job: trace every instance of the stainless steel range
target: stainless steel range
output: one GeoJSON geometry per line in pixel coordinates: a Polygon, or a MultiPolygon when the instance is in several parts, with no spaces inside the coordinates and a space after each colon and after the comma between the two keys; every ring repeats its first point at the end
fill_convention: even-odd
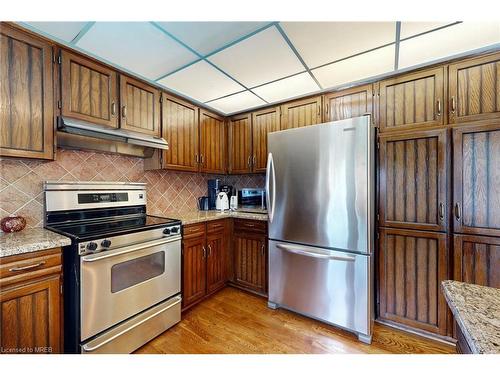
{"type": "Polygon", "coordinates": [[[45,227],[72,238],[72,244],[63,249],[64,284],[65,353],[129,353],[180,321],[181,239],[180,221],[147,215],[145,183],[89,182],[46,182],[44,186],[45,196],[45,227]]]}

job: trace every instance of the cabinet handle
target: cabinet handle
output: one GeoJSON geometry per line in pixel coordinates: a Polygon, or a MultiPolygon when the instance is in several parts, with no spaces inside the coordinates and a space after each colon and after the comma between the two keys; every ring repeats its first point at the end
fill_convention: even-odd
{"type": "Polygon", "coordinates": [[[127,108],[125,104],[122,108],[122,117],[125,118],[126,118],[127,114],[127,108]]]}
{"type": "Polygon", "coordinates": [[[112,116],[115,116],[116,114],[116,103],[113,101],[111,104],[111,112],[112,116]]]}
{"type": "Polygon", "coordinates": [[[200,156],[200,162],[203,166],[204,164],[204,156],[202,153],[200,156]]]}
{"type": "Polygon", "coordinates": [[[265,254],[265,244],[264,242],[261,246],[261,253],[263,257],[265,254]]]}
{"type": "Polygon", "coordinates": [[[318,106],[317,115],[320,116],[321,114],[321,110],[320,106],[318,106]]]}
{"type": "Polygon", "coordinates": [[[444,209],[444,205],[443,203],[439,203],[439,218],[442,222],[444,219],[445,214],[444,209]]]}
{"type": "Polygon", "coordinates": [[[38,263],[25,266],[19,267],[14,267],[9,269],[10,272],[17,272],[32,269],[39,267],[45,264],[47,262],[43,261],[38,263]]]}
{"type": "Polygon", "coordinates": [[[256,162],[256,155],[253,155],[252,162],[253,166],[255,166],[256,162]]]}
{"type": "Polygon", "coordinates": [[[328,102],[325,106],[325,112],[328,116],[329,110],[329,106],[328,102]]]}
{"type": "Polygon", "coordinates": [[[212,254],[212,249],[210,243],[208,246],[208,256],[211,256],[212,254]]]}
{"type": "Polygon", "coordinates": [[[195,154],[195,163],[198,164],[199,164],[199,155],[197,154],[195,154]]]}
{"type": "Polygon", "coordinates": [[[206,258],[206,250],[205,246],[202,246],[203,254],[203,258],[206,258]]]}
{"type": "Polygon", "coordinates": [[[459,205],[458,201],[455,205],[455,216],[457,221],[460,221],[461,215],[460,203],[459,205]]]}
{"type": "Polygon", "coordinates": [[[251,165],[251,157],[249,154],[247,161],[247,165],[250,169],[251,165]]]}
{"type": "Polygon", "coordinates": [[[439,99],[437,99],[437,116],[441,116],[441,100],[439,99]]]}
{"type": "Polygon", "coordinates": [[[452,96],[451,99],[451,113],[455,113],[456,107],[456,105],[455,96],[452,96]]]}

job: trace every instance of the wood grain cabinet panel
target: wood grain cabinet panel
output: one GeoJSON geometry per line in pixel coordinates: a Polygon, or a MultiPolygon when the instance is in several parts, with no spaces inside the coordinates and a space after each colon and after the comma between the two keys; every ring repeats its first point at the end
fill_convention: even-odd
{"type": "Polygon", "coordinates": [[[160,94],[159,90],[130,77],[121,74],[120,79],[120,96],[121,114],[120,127],[124,129],[143,133],[155,136],[160,136],[160,94]]]}
{"type": "Polygon", "coordinates": [[[234,265],[234,282],[238,285],[256,292],[263,294],[267,294],[267,245],[266,236],[251,233],[235,232],[233,239],[234,265]]]}
{"type": "Polygon", "coordinates": [[[379,121],[381,133],[385,132],[409,129],[434,127],[444,125],[445,104],[444,67],[438,67],[433,69],[412,73],[381,81],[379,85],[379,121]]]}
{"type": "Polygon", "coordinates": [[[188,237],[183,237],[182,250],[182,304],[183,308],[187,307],[201,300],[206,294],[206,276],[207,272],[206,263],[206,235],[204,231],[188,237]]]}
{"type": "Polygon", "coordinates": [[[455,232],[459,233],[478,234],[494,236],[500,236],[500,123],[490,121],[486,124],[465,125],[453,128],[453,144],[454,154],[453,158],[454,170],[454,215],[453,223],[455,232]]]}
{"type": "Polygon", "coordinates": [[[252,115],[252,148],[253,154],[252,158],[253,164],[253,171],[257,173],[266,172],[266,166],[268,153],[267,148],[267,137],[269,133],[281,130],[280,129],[280,107],[273,107],[251,113],[252,115]]]}
{"type": "Polygon", "coordinates": [[[164,164],[162,167],[167,169],[196,172],[199,168],[199,143],[198,108],[189,103],[167,95],[163,94],[162,107],[162,136],[166,139],[169,144],[169,150],[164,150],[164,164]]]}
{"type": "Polygon", "coordinates": [[[252,131],[251,114],[246,114],[231,118],[228,123],[229,141],[229,173],[233,174],[248,173],[252,171],[252,131]]]}
{"type": "Polygon", "coordinates": [[[380,232],[379,253],[379,315],[382,320],[388,320],[411,327],[442,335],[446,335],[447,306],[443,295],[440,290],[440,283],[449,277],[448,272],[447,236],[443,233],[416,231],[382,228],[380,232]]]}
{"type": "Polygon", "coordinates": [[[54,107],[54,94],[52,60],[52,46],[46,42],[26,34],[0,23],[0,156],[9,156],[48,159],[53,159],[54,107]]]}
{"type": "Polygon", "coordinates": [[[372,108],[373,90],[372,85],[365,85],[349,89],[331,93],[324,95],[324,122],[337,121],[365,115],[366,114],[373,114],[372,108]]]}
{"type": "Polygon", "coordinates": [[[207,234],[207,293],[211,293],[225,286],[227,278],[226,277],[226,264],[225,259],[226,255],[225,236],[224,226],[222,228],[207,234]]]}
{"type": "Polygon", "coordinates": [[[496,237],[492,237],[465,235],[454,235],[454,248],[453,253],[454,275],[454,279],[465,282],[475,284],[497,288],[500,288],[500,238],[496,237]]]}
{"type": "Polygon", "coordinates": [[[449,114],[449,123],[459,123],[487,119],[496,119],[500,118],[500,52],[492,55],[462,61],[449,66],[449,93],[450,97],[449,114]]]}
{"type": "Polygon", "coordinates": [[[380,136],[380,156],[379,171],[380,189],[379,194],[380,226],[440,231],[446,231],[447,225],[447,201],[448,149],[447,134],[445,129],[397,134],[380,136]]]}
{"type": "Polygon", "coordinates": [[[226,152],[227,136],[224,118],[210,112],[204,110],[200,110],[200,157],[201,171],[207,173],[217,173],[222,174],[226,173],[226,152]]]}
{"type": "Polygon", "coordinates": [[[61,51],[61,99],[62,107],[61,112],[63,116],[74,118],[89,122],[96,124],[117,128],[119,123],[118,108],[117,85],[117,73],[111,69],[96,63],[88,59],[66,51],[61,51]]]}
{"type": "Polygon", "coordinates": [[[317,97],[314,97],[286,103],[281,106],[281,130],[302,127],[321,123],[322,105],[322,100],[321,95],[317,97]]]}

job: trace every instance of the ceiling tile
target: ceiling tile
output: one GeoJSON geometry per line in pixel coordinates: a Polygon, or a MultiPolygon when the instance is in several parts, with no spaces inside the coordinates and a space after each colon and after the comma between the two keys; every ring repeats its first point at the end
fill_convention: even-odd
{"type": "Polygon", "coordinates": [[[84,27],[88,22],[26,22],[24,23],[51,36],[55,37],[64,41],[69,42],[73,40],[84,27]]]}
{"type": "Polygon", "coordinates": [[[205,104],[226,114],[228,114],[252,108],[257,106],[266,104],[265,102],[249,91],[247,91],[240,93],[236,94],[223,98],[207,103],[205,104]]]}
{"type": "Polygon", "coordinates": [[[400,32],[400,39],[402,39],[425,32],[441,27],[454,22],[402,22],[400,32]]]}
{"type": "Polygon", "coordinates": [[[381,46],[395,41],[396,22],[285,22],[280,24],[295,47],[310,69],[312,68],[381,46]]]}
{"type": "Polygon", "coordinates": [[[404,41],[400,43],[399,68],[404,68],[428,62],[468,51],[493,44],[500,43],[500,22],[464,22],[459,24],[455,25],[404,41]]]}
{"type": "Polygon", "coordinates": [[[323,67],[312,70],[312,72],[324,88],[329,88],[369,78],[381,74],[393,71],[395,58],[395,46],[391,45],[335,63],[327,65],[323,67]]]}
{"type": "Polygon", "coordinates": [[[232,42],[253,32],[266,25],[266,22],[157,22],[160,26],[182,41],[200,54],[206,55],[232,42]]]}
{"type": "Polygon", "coordinates": [[[244,90],[243,87],[213,67],[208,63],[204,61],[200,61],[158,81],[161,84],[178,92],[191,97],[201,102],[203,102],[244,90]]]}
{"type": "Polygon", "coordinates": [[[252,89],[255,93],[264,99],[269,102],[274,102],[317,91],[320,89],[316,83],[307,72],[300,74],[252,89]]]}
{"type": "Polygon", "coordinates": [[[281,35],[275,27],[271,27],[208,58],[209,60],[221,68],[246,86],[251,87],[271,81],[303,71],[304,69],[302,65],[281,35]]]}
{"type": "Polygon", "coordinates": [[[78,41],[77,46],[85,50],[103,58],[117,65],[150,79],[155,79],[184,65],[197,59],[196,55],[173,40],[148,22],[98,22],[78,41]]]}

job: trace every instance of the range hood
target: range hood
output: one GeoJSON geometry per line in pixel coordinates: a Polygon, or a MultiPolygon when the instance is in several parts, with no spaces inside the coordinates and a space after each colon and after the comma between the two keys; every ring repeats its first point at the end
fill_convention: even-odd
{"type": "Polygon", "coordinates": [[[57,144],[61,147],[94,150],[137,156],[145,158],[151,157],[156,149],[161,149],[168,150],[168,143],[162,138],[125,130],[120,128],[115,129],[67,117],[59,116],[58,121],[57,144]]]}

